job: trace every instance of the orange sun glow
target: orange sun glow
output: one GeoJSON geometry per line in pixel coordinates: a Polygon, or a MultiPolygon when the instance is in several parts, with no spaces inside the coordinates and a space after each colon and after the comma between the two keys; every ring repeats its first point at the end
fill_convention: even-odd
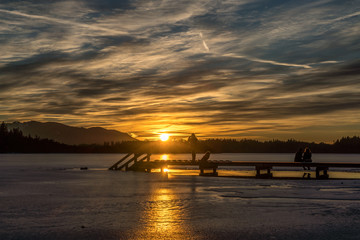
{"type": "Polygon", "coordinates": [[[160,137],[161,141],[167,141],[169,138],[169,134],[164,133],[160,135],[160,137]]]}

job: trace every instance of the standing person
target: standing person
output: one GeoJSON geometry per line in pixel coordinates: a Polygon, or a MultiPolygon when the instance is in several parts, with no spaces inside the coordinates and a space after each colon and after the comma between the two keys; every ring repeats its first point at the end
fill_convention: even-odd
{"type": "MultiPolygon", "coordinates": [[[[309,148],[307,147],[306,147],[303,154],[303,162],[312,162],[312,154],[309,148]]],[[[310,166],[308,166],[307,169],[310,170],[310,166]]],[[[305,170],[305,167],[304,168],[305,170]]]]}
{"type": "Polygon", "coordinates": [[[190,137],[189,136],[188,141],[190,144],[192,156],[192,162],[195,162],[196,158],[196,151],[195,153],[197,142],[198,144],[198,140],[194,133],[192,133],[190,137]]]}
{"type": "Polygon", "coordinates": [[[306,147],[303,154],[303,161],[306,162],[312,162],[312,154],[309,148],[307,147],[306,147]]]}
{"type": "Polygon", "coordinates": [[[299,148],[295,155],[294,162],[302,162],[303,160],[303,149],[301,148],[299,148]]]}

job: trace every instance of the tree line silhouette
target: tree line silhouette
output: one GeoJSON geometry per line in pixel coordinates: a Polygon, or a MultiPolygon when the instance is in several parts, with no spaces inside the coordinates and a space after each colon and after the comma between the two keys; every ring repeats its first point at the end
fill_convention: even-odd
{"type": "MultiPolygon", "coordinates": [[[[3,122],[0,126],[0,153],[126,153],[130,152],[163,153],[187,153],[191,152],[190,144],[184,140],[170,140],[165,142],[157,141],[134,141],[112,142],[106,142],[102,145],[98,144],[84,145],[70,145],[59,143],[53,140],[47,139],[41,139],[37,136],[24,136],[22,132],[18,129],[8,130],[3,122]]],[[[331,144],[325,143],[311,143],[299,141],[292,139],[285,141],[278,140],[264,141],[265,142],[248,139],[237,140],[233,139],[212,139],[200,140],[196,146],[196,152],[204,152],[209,151],[213,153],[292,153],[297,151],[299,147],[309,147],[313,152],[320,153],[360,153],[360,137],[354,136],[352,137],[344,137],[331,144]]]]}

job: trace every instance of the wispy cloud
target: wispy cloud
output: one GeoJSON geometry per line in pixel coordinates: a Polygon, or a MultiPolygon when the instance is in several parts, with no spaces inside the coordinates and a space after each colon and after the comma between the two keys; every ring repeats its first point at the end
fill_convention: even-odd
{"type": "Polygon", "coordinates": [[[295,137],[312,140],[309,131],[319,134],[316,140],[333,139],[341,135],[358,133],[347,130],[359,124],[360,96],[358,50],[360,46],[359,27],[360,8],[355,6],[350,9],[347,4],[337,1],[313,1],[304,3],[268,1],[101,1],[70,1],[27,1],[26,5],[14,0],[0,3],[0,98],[0,119],[5,121],[22,120],[58,121],[81,126],[103,126],[133,133],[139,136],[148,136],[165,129],[177,133],[198,132],[207,137],[227,137],[286,138],[295,137]]]}
{"type": "Polygon", "coordinates": [[[83,28],[87,30],[91,30],[100,31],[104,32],[108,34],[123,35],[128,34],[128,32],[114,29],[106,28],[92,24],[87,24],[71,21],[69,20],[50,17],[38,15],[28,14],[17,11],[12,11],[1,9],[0,8],[0,12],[7,14],[23,17],[28,18],[42,20],[49,22],[55,22],[53,23],[63,24],[71,26],[75,26],[83,28]]]}

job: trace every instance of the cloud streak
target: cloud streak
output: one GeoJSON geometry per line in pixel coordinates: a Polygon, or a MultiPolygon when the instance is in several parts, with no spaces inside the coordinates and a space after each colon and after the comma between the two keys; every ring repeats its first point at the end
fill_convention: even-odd
{"type": "Polygon", "coordinates": [[[313,68],[309,65],[305,64],[298,64],[286,63],[269,60],[260,59],[252,57],[246,56],[237,55],[231,54],[226,54],[223,56],[228,57],[229,57],[241,59],[245,59],[250,61],[254,61],[254,62],[270,64],[274,65],[292,67],[298,67],[308,69],[313,68]]]}
{"type": "Polygon", "coordinates": [[[103,126],[133,133],[139,136],[152,136],[156,133],[164,130],[182,135],[195,131],[205,137],[251,137],[261,139],[286,138],[314,141],[329,141],[345,135],[359,134],[360,115],[359,55],[359,7],[349,9],[346,4],[338,1],[313,1],[304,3],[272,1],[137,1],[126,2],[93,0],[89,1],[30,1],[25,5],[15,1],[0,2],[0,77],[1,121],[56,121],[84,127],[103,126]]]}
{"type": "Polygon", "coordinates": [[[330,21],[331,22],[342,21],[350,18],[359,16],[360,15],[360,11],[358,11],[347,15],[336,18],[330,21]]]}
{"type": "Polygon", "coordinates": [[[86,24],[67,20],[63,19],[56,18],[38,15],[36,15],[24,13],[17,11],[12,11],[1,9],[0,8],[0,13],[2,12],[3,13],[17,16],[27,18],[42,20],[49,22],[51,22],[73,26],[74,25],[78,27],[80,27],[87,30],[91,30],[100,31],[110,34],[121,35],[125,35],[129,33],[125,31],[124,31],[106,28],[99,26],[98,26],[91,24],[86,24]]]}
{"type": "Polygon", "coordinates": [[[203,35],[204,34],[200,33],[200,37],[202,41],[202,43],[206,51],[209,52],[209,48],[206,43],[204,39],[203,40],[203,35]]]}

